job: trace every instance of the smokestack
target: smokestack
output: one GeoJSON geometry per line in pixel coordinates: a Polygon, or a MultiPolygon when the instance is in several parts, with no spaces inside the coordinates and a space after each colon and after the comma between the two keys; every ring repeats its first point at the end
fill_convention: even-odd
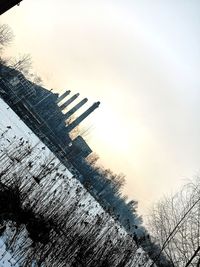
{"type": "Polygon", "coordinates": [[[57,104],[62,100],[68,95],[69,95],[71,91],[69,90],[67,91],[61,95],[60,95],[56,101],[57,104]]]}
{"type": "Polygon", "coordinates": [[[81,101],[71,109],[65,114],[64,115],[66,120],[72,115],[81,107],[89,100],[86,98],[81,101]]]}
{"type": "Polygon", "coordinates": [[[65,103],[61,105],[60,108],[62,110],[65,108],[77,98],[80,94],[78,93],[76,94],[69,99],[65,102],[63,102],[65,103]]]}
{"type": "Polygon", "coordinates": [[[77,126],[88,116],[97,108],[99,107],[100,103],[101,102],[97,102],[95,103],[88,109],[76,119],[70,124],[66,127],[66,129],[69,133],[70,132],[77,126]]]}

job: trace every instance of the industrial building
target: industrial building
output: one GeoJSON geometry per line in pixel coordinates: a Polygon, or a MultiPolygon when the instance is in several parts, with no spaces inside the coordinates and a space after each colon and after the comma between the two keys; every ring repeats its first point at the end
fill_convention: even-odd
{"type": "Polygon", "coordinates": [[[88,102],[87,98],[81,99],[77,104],[73,105],[74,101],[80,97],[79,93],[70,96],[72,91],[67,90],[61,95],[52,92],[52,90],[48,90],[43,87],[33,83],[25,78],[23,74],[20,72],[3,65],[1,65],[0,74],[0,95],[20,117],[42,140],[48,146],[55,152],[60,153],[62,158],[69,157],[74,160],[76,158],[86,158],[92,151],[82,136],[78,136],[73,140],[71,139],[70,134],[73,130],[95,110],[99,107],[100,102],[97,102],[91,105],[79,116],[69,123],[69,119],[81,108],[88,102]]]}

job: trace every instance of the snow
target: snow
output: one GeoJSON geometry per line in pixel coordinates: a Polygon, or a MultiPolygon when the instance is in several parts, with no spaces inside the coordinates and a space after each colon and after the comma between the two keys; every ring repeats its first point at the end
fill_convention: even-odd
{"type": "MultiPolygon", "coordinates": [[[[42,205],[47,207],[51,206],[51,210],[56,209],[57,202],[61,203],[60,208],[64,209],[73,203],[78,203],[78,206],[73,215],[77,220],[77,228],[81,227],[81,222],[93,224],[97,221],[97,216],[100,216],[104,223],[104,226],[99,234],[99,238],[106,232],[115,233],[112,239],[113,244],[117,242],[118,238],[124,238],[128,233],[107,213],[103,209],[100,205],[88,192],[76,178],[72,175],[71,171],[64,166],[56,157],[41,141],[24,123],[4,101],[0,98],[0,156],[6,153],[8,154],[1,160],[0,164],[5,169],[12,165],[8,173],[17,174],[23,179],[22,183],[28,185],[23,188],[24,192],[34,186],[35,190],[39,195],[43,192],[45,192],[45,196],[42,201],[42,205]],[[41,173],[44,165],[49,167],[52,170],[49,174],[44,171],[44,175],[38,186],[33,180],[33,176],[38,173],[41,173]],[[19,162],[12,162],[8,159],[13,149],[17,148],[18,152],[21,151],[22,160],[19,162]],[[28,149],[30,146],[32,150],[31,154],[23,158],[24,148],[28,149]],[[33,165],[23,178],[24,170],[31,161],[33,165]],[[53,200],[49,203],[50,198],[53,200]],[[21,149],[19,146],[21,143],[21,149]]],[[[151,261],[147,257],[145,252],[140,248],[136,249],[135,257],[130,260],[131,266],[137,267],[142,266],[150,266],[151,261]]],[[[11,255],[6,249],[3,239],[0,239],[0,266],[8,267],[12,266],[19,267],[13,261],[12,264],[8,261],[13,260],[11,255]]],[[[30,195],[30,201],[34,201],[33,195],[30,195]]],[[[6,177],[4,177],[4,181],[9,183],[6,177]]],[[[35,209],[39,208],[36,203],[35,209]]],[[[59,213],[59,210],[54,213],[59,213]]],[[[48,208],[46,212],[48,215],[48,208]]]]}

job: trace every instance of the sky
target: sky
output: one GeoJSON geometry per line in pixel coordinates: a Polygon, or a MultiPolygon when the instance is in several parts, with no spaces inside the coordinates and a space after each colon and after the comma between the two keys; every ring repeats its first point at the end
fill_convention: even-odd
{"type": "Polygon", "coordinates": [[[100,106],[83,124],[84,129],[90,128],[90,133],[86,137],[91,147],[101,158],[101,162],[107,167],[118,173],[123,172],[126,176],[126,185],[123,192],[131,198],[139,201],[139,211],[145,218],[150,207],[164,195],[174,193],[188,180],[199,174],[200,166],[200,109],[199,105],[200,95],[200,2],[196,0],[106,0],[56,0],[23,0],[21,4],[1,16],[0,22],[9,24],[13,30],[15,37],[13,44],[7,49],[7,54],[14,56],[30,54],[32,58],[34,70],[41,76],[46,87],[60,93],[68,89],[75,93],[80,92],[79,100],[85,97],[89,99],[87,106],[97,101],[101,102],[100,106]]]}

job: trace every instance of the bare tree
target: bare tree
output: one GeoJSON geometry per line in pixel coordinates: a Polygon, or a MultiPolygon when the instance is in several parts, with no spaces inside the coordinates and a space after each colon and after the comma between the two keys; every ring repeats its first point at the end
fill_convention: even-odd
{"type": "Polygon", "coordinates": [[[14,36],[12,31],[10,27],[6,24],[0,24],[0,45],[3,47],[9,45],[12,41],[14,36]]]}
{"type": "MultiPolygon", "coordinates": [[[[149,220],[149,227],[156,241],[160,244],[161,248],[172,264],[172,266],[184,267],[191,266],[197,266],[199,260],[200,254],[200,183],[199,179],[197,179],[183,187],[181,191],[175,195],[170,197],[166,197],[161,201],[154,206],[151,212],[149,220]]],[[[160,253],[158,253],[158,258],[160,253]]]]}
{"type": "Polygon", "coordinates": [[[30,76],[30,71],[32,67],[32,63],[30,55],[23,55],[16,58],[11,59],[9,63],[10,67],[18,71],[23,73],[26,76],[30,76]]]}
{"type": "Polygon", "coordinates": [[[87,161],[91,166],[95,166],[95,165],[99,159],[99,156],[95,153],[94,152],[92,153],[87,157],[87,161]]]}
{"type": "Polygon", "coordinates": [[[12,31],[10,27],[6,24],[0,24],[0,64],[6,64],[7,62],[7,60],[6,59],[2,57],[3,49],[4,51],[5,46],[9,45],[12,41],[14,36],[12,31]]]}
{"type": "MultiPolygon", "coordinates": [[[[12,29],[6,24],[0,24],[0,64],[5,65],[11,68],[20,72],[28,79],[34,83],[39,84],[37,85],[42,85],[42,81],[41,77],[37,75],[38,74],[32,72],[32,61],[30,55],[25,55],[27,54],[17,57],[19,58],[7,58],[3,55],[3,51],[5,47],[9,45],[13,41],[14,35],[12,29]]],[[[10,69],[9,74],[11,70],[10,69]]]]}

